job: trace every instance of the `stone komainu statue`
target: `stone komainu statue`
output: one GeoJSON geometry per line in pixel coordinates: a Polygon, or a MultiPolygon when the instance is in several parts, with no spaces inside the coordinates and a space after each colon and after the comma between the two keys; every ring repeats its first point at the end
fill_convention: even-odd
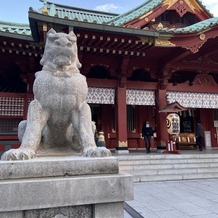
{"type": "Polygon", "coordinates": [[[87,101],[88,89],[86,79],[80,72],[81,65],[78,59],[76,35],[72,32],[68,34],[62,33],[57,33],[51,28],[48,33],[44,53],[40,63],[43,67],[41,71],[37,72],[33,87],[34,99],[29,106],[27,120],[21,121],[18,127],[18,136],[21,142],[20,148],[7,151],[2,155],[2,160],[21,160],[34,158],[38,150],[42,148],[51,149],[49,148],[59,149],[63,151],[68,149],[80,152],[85,156],[94,156],[99,157],[112,155],[110,151],[104,147],[100,148],[96,147],[94,139],[94,134],[92,130],[91,111],[87,101]]]}

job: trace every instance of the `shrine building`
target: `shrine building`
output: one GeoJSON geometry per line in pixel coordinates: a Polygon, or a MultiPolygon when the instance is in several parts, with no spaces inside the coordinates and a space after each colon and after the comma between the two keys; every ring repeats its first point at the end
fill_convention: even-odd
{"type": "Polygon", "coordinates": [[[36,72],[42,68],[39,63],[43,53],[47,32],[51,27],[58,32],[68,33],[73,30],[77,37],[78,53],[79,59],[82,64],[81,73],[86,76],[89,90],[87,99],[92,111],[92,119],[96,123],[97,132],[103,132],[107,148],[122,153],[131,150],[145,150],[145,145],[142,136],[142,126],[144,122],[149,122],[153,130],[152,145],[153,150],[165,147],[169,139],[166,123],[167,109],[173,104],[177,104],[185,109],[178,112],[180,119],[180,135],[177,142],[179,149],[195,149],[196,122],[201,120],[205,133],[205,145],[208,149],[218,147],[218,17],[214,17],[199,0],[150,0],[123,14],[116,14],[90,10],[43,1],[41,9],[28,8],[29,24],[23,24],[0,22],[0,154],[6,150],[18,147],[20,143],[17,136],[18,125],[20,121],[27,118],[28,105],[33,99],[32,88],[36,72]]]}

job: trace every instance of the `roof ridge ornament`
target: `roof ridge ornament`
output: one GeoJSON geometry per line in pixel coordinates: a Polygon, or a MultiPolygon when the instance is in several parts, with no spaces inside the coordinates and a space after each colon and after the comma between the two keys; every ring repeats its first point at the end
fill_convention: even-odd
{"type": "Polygon", "coordinates": [[[47,2],[47,0],[43,0],[43,5],[44,5],[42,9],[42,14],[48,15],[47,2]]]}
{"type": "Polygon", "coordinates": [[[160,22],[157,27],[156,30],[160,30],[163,29],[163,24],[160,22]]]}

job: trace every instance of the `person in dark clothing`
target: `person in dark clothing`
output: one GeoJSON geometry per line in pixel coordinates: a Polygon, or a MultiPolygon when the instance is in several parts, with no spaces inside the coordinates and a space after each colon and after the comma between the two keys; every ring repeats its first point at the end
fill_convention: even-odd
{"type": "Polygon", "coordinates": [[[142,135],[144,138],[146,150],[147,153],[150,153],[151,142],[150,142],[152,134],[153,134],[152,128],[150,127],[149,122],[144,122],[143,124],[142,131],[142,135]]]}
{"type": "Polygon", "coordinates": [[[204,130],[201,122],[199,121],[198,120],[196,131],[196,143],[198,147],[199,151],[202,151],[204,146],[203,136],[204,134],[204,130]]]}

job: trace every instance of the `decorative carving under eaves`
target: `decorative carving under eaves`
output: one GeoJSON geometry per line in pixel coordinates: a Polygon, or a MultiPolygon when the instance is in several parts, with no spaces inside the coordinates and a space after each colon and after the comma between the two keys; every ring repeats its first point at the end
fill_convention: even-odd
{"type": "Polygon", "coordinates": [[[176,7],[176,9],[177,13],[181,16],[179,17],[183,17],[183,16],[187,11],[187,10],[186,6],[182,5],[180,5],[176,7]]]}
{"type": "Polygon", "coordinates": [[[170,39],[162,38],[158,38],[156,39],[155,40],[155,46],[171,47],[175,47],[175,43],[174,45],[173,43],[168,40],[170,39]]]}
{"type": "Polygon", "coordinates": [[[200,11],[198,12],[202,11],[202,10],[201,6],[196,2],[198,1],[188,0],[179,0],[181,1],[175,0],[166,0],[162,3],[164,7],[166,5],[168,6],[167,9],[171,9],[172,6],[178,2],[179,4],[184,5],[182,4],[186,3],[192,11],[192,13],[196,11],[200,11]]]}
{"type": "Polygon", "coordinates": [[[194,84],[205,85],[211,86],[215,86],[217,85],[212,76],[205,73],[197,75],[194,81],[193,82],[194,84]]]}
{"type": "Polygon", "coordinates": [[[205,42],[206,41],[202,41],[195,44],[192,44],[185,46],[182,47],[185,48],[189,50],[193,53],[197,53],[202,46],[205,42]]]}
{"type": "Polygon", "coordinates": [[[182,0],[177,2],[170,8],[170,10],[174,9],[179,15],[181,17],[188,12],[193,13],[193,12],[189,6],[183,1],[182,0]]]}

